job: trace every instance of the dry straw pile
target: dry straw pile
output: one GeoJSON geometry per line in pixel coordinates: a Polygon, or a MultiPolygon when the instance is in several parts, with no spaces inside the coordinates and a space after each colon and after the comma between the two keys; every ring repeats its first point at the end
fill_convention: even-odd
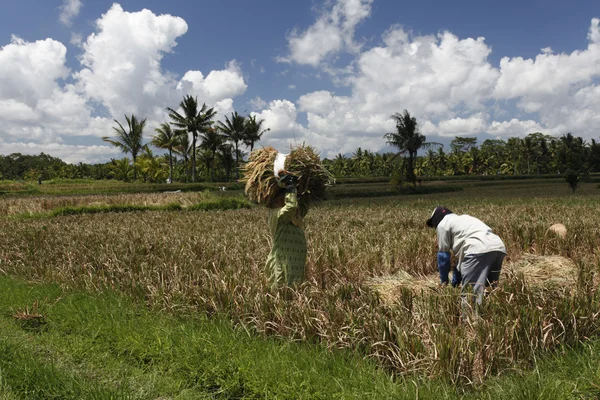
{"type": "Polygon", "coordinates": [[[374,277],[366,284],[377,292],[385,303],[390,304],[394,303],[402,294],[404,290],[409,290],[415,295],[428,294],[432,294],[436,292],[438,288],[438,280],[437,275],[423,276],[420,277],[414,276],[403,270],[399,270],[396,274],[389,276],[374,277]]]}
{"type": "MultiPolygon", "coordinates": [[[[515,261],[504,263],[501,280],[510,279],[522,274],[523,280],[528,286],[548,290],[570,290],[575,288],[577,279],[577,266],[571,259],[559,256],[544,256],[527,253],[515,261]]],[[[401,269],[398,273],[388,276],[375,277],[368,281],[367,285],[377,292],[386,303],[391,304],[396,302],[402,295],[404,290],[409,290],[415,295],[437,295],[445,293],[438,286],[438,275],[414,276],[401,269]]]]}
{"type": "Polygon", "coordinates": [[[559,288],[573,289],[576,285],[578,273],[577,272],[577,267],[573,260],[560,256],[544,256],[525,253],[521,258],[507,266],[506,274],[514,273],[523,275],[523,279],[529,286],[548,288],[559,288]]]}
{"type": "MultiPolygon", "coordinates": [[[[290,174],[298,177],[298,194],[306,205],[324,199],[326,188],[335,182],[333,177],[324,167],[317,152],[311,146],[299,145],[292,148],[285,161],[284,171],[280,171],[279,175],[290,174]]],[[[247,164],[243,168],[243,176],[241,181],[245,183],[245,192],[251,201],[261,204],[267,204],[280,190],[274,175],[274,162],[279,152],[270,146],[252,151],[247,164]]]]}

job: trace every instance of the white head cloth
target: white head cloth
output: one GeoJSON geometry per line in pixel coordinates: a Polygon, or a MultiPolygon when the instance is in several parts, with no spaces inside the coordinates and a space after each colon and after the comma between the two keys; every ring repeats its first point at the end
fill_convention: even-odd
{"type": "Polygon", "coordinates": [[[279,171],[284,170],[285,162],[287,155],[288,154],[278,153],[274,162],[274,173],[275,177],[279,178],[279,171]]]}

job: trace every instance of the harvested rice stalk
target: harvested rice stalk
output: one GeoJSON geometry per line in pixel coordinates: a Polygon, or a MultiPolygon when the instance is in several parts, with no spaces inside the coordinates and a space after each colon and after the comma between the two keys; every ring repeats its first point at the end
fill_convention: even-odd
{"type": "Polygon", "coordinates": [[[402,289],[408,289],[415,295],[419,296],[425,294],[432,294],[438,292],[437,275],[416,277],[403,270],[399,270],[396,274],[388,276],[375,277],[366,282],[367,286],[372,288],[378,293],[386,303],[391,304],[397,301],[402,294],[402,289]]]}
{"type": "MultiPolygon", "coordinates": [[[[334,178],[323,166],[317,152],[310,146],[301,145],[301,146],[292,147],[290,153],[287,157],[284,165],[285,171],[280,171],[279,175],[290,174],[298,176],[298,193],[301,198],[301,203],[307,205],[313,202],[323,200],[326,188],[334,183],[334,178]]],[[[241,181],[246,183],[245,191],[250,200],[264,205],[280,191],[274,173],[274,162],[278,153],[272,146],[253,151],[248,162],[244,167],[241,181]]]]}
{"type": "Polygon", "coordinates": [[[508,264],[503,270],[509,273],[522,273],[526,282],[535,287],[541,287],[548,288],[550,287],[572,289],[576,287],[577,273],[577,267],[574,261],[568,258],[557,256],[544,256],[525,253],[520,259],[515,262],[508,264]]]}
{"type": "Polygon", "coordinates": [[[298,193],[307,204],[317,201],[323,200],[325,196],[325,190],[335,182],[333,175],[327,171],[322,164],[319,156],[313,147],[302,145],[292,149],[289,155],[286,159],[285,166],[286,170],[299,178],[298,187],[298,193]]]}
{"type": "Polygon", "coordinates": [[[273,147],[266,147],[253,151],[249,158],[248,162],[243,168],[243,176],[241,181],[246,183],[245,188],[245,192],[251,201],[264,204],[271,198],[276,195],[279,189],[273,171],[273,164],[278,152],[273,147]]]}
{"type": "MultiPolygon", "coordinates": [[[[514,279],[515,274],[522,273],[524,281],[534,289],[560,291],[564,290],[569,291],[577,288],[577,266],[573,260],[559,256],[544,256],[525,253],[517,261],[509,261],[502,269],[501,282],[507,279],[514,279]]],[[[401,269],[395,275],[371,278],[365,284],[375,290],[387,304],[397,303],[401,297],[403,289],[410,289],[416,297],[441,294],[444,292],[438,290],[438,275],[420,276],[414,276],[401,269]]]]}

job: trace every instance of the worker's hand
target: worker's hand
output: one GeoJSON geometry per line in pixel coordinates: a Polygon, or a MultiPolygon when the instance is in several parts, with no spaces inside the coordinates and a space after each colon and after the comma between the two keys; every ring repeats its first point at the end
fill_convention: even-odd
{"type": "Polygon", "coordinates": [[[298,183],[298,177],[295,176],[290,174],[287,174],[280,178],[279,183],[280,187],[287,188],[291,186],[295,187],[298,183]]]}
{"type": "Polygon", "coordinates": [[[276,180],[278,187],[284,189],[286,188],[286,183],[281,179],[286,176],[285,175],[282,177],[277,177],[276,180]]]}
{"type": "Polygon", "coordinates": [[[453,271],[452,280],[451,279],[451,284],[453,287],[457,287],[461,285],[462,277],[460,271],[455,267],[453,271]]]}

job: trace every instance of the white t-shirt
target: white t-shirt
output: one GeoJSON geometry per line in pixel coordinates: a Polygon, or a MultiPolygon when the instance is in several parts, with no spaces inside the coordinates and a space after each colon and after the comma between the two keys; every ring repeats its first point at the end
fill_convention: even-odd
{"type": "Polygon", "coordinates": [[[465,255],[486,253],[494,251],[498,251],[506,253],[506,249],[501,239],[492,232],[491,228],[477,218],[467,215],[447,214],[438,225],[436,230],[438,238],[439,251],[446,252],[452,251],[458,258],[458,268],[460,271],[460,266],[465,255]]]}

